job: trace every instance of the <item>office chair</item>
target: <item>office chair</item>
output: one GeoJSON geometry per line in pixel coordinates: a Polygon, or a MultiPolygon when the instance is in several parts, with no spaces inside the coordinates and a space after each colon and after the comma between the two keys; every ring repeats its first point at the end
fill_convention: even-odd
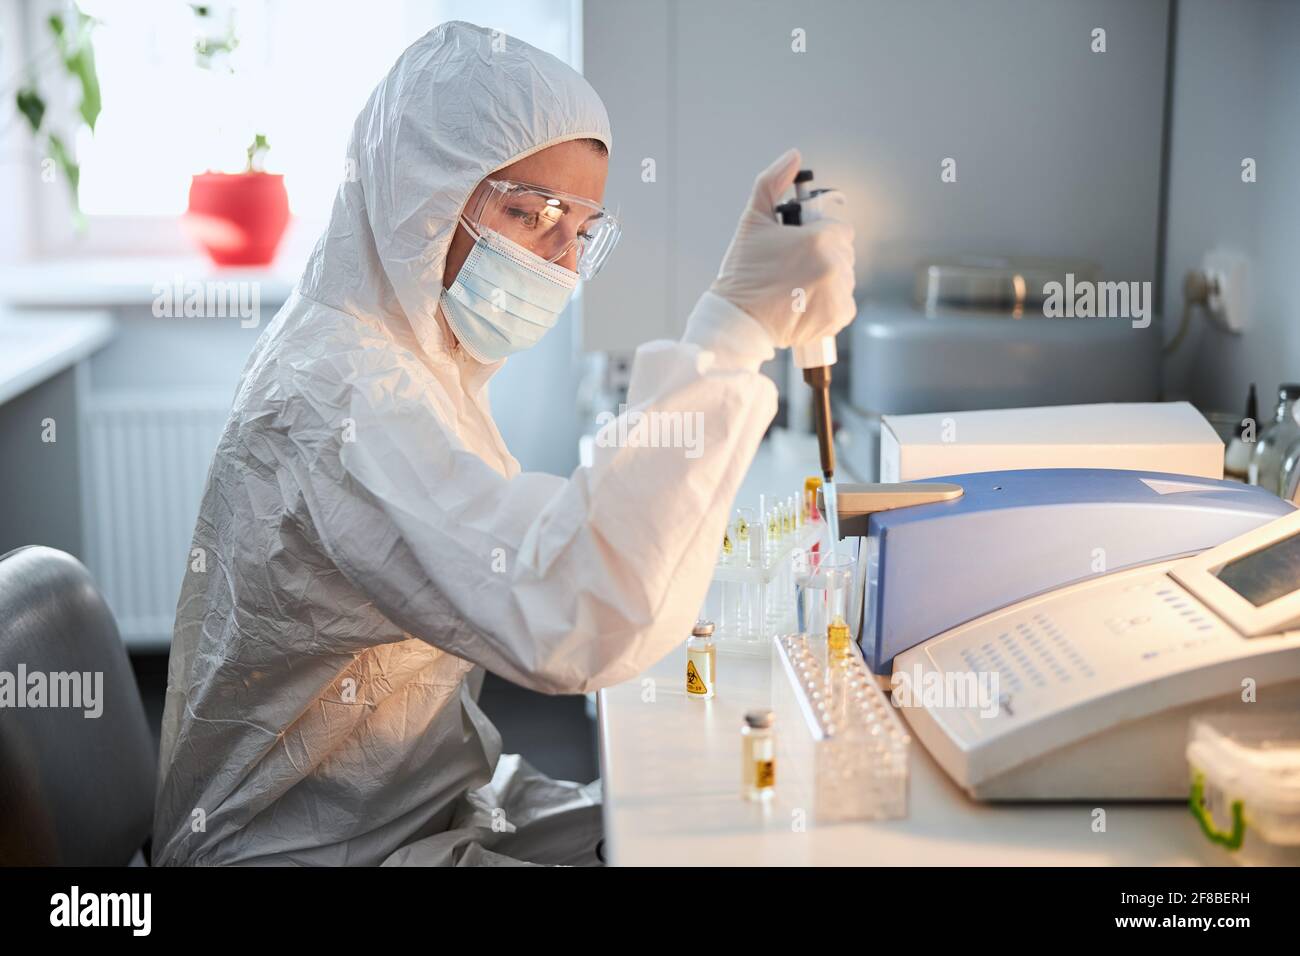
{"type": "Polygon", "coordinates": [[[67,553],[32,545],[0,555],[0,865],[128,865],[151,830],[156,754],[136,682],[114,620],[85,567],[67,553]],[[83,686],[93,699],[94,674],[102,673],[102,699],[97,702],[82,695],[77,706],[50,707],[73,696],[73,673],[81,673],[83,686]],[[36,707],[33,689],[42,678],[47,684],[46,706],[36,707]],[[101,708],[98,718],[85,716],[101,708]]]}

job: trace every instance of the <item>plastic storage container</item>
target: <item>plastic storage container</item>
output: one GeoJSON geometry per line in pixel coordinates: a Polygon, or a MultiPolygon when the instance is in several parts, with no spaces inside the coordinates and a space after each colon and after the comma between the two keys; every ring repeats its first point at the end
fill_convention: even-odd
{"type": "Polygon", "coordinates": [[[1208,839],[1223,848],[1233,861],[1243,865],[1300,865],[1300,713],[1266,710],[1252,713],[1210,715],[1192,720],[1187,754],[1191,776],[1190,810],[1208,839]]]}

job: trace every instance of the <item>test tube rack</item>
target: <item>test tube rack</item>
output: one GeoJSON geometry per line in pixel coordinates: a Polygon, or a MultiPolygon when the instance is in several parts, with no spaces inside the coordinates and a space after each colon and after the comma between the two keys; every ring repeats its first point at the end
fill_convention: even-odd
{"type": "Polygon", "coordinates": [[[770,655],[773,637],[796,628],[796,595],[795,564],[800,553],[824,544],[826,533],[825,522],[817,519],[805,522],[770,546],[760,537],[751,554],[733,554],[730,560],[720,560],[715,569],[702,616],[716,623],[715,644],[719,652],[763,657],[770,655]]]}
{"type": "Polygon", "coordinates": [[[829,664],[824,643],[797,633],[774,638],[772,684],[778,795],[784,805],[807,809],[814,823],[825,823],[902,818],[907,815],[910,735],[885,692],[879,686],[854,645],[846,656],[829,664]]]}

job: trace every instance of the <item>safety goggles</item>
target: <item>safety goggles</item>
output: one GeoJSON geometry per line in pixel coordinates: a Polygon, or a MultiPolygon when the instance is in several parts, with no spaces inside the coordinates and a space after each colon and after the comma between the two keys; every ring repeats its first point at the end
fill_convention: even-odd
{"type": "Polygon", "coordinates": [[[550,263],[557,262],[576,249],[576,260],[573,269],[584,280],[595,276],[617,243],[622,230],[616,218],[603,207],[589,200],[533,185],[501,179],[487,179],[479,188],[466,207],[465,218],[477,230],[491,230],[527,249],[550,263]]]}

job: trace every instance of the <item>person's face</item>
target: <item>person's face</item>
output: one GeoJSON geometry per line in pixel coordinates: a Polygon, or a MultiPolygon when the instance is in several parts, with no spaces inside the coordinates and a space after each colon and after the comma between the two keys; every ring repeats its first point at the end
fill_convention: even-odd
{"type": "MultiPolygon", "coordinates": [[[[608,170],[608,156],[596,149],[590,141],[576,140],[551,146],[494,172],[489,178],[509,180],[538,186],[590,200],[597,204],[602,203],[608,170]]],[[[475,241],[462,225],[458,223],[449,251],[443,278],[444,288],[452,286],[475,241]]],[[[565,252],[555,263],[573,271],[577,271],[577,250],[575,246],[565,252]]],[[[474,195],[487,187],[481,182],[474,195]]]]}

